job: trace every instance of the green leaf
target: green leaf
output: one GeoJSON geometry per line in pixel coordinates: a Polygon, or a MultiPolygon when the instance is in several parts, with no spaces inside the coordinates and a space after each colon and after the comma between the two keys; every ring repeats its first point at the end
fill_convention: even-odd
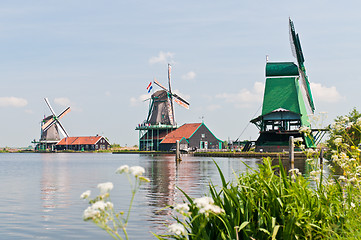
{"type": "Polygon", "coordinates": [[[248,225],[249,223],[250,222],[246,221],[244,222],[239,226],[238,231],[239,232],[240,231],[248,225]]]}

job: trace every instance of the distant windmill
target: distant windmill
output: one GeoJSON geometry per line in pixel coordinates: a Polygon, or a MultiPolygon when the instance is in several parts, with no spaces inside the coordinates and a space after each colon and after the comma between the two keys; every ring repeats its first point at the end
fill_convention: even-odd
{"type": "Polygon", "coordinates": [[[168,89],[163,86],[154,78],[154,83],[163,90],[159,90],[152,94],[151,99],[148,116],[146,122],[152,125],[162,124],[167,125],[175,125],[175,117],[174,110],[173,101],[185,108],[189,109],[189,103],[178,95],[172,92],[171,85],[171,66],[172,65],[168,64],[168,84],[169,88],[168,89]]]}
{"type": "Polygon", "coordinates": [[[56,115],[47,98],[44,98],[44,99],[52,114],[44,118],[41,123],[41,137],[39,141],[40,142],[33,141],[33,143],[37,143],[36,149],[40,150],[44,150],[49,149],[53,150],[55,144],[61,140],[59,133],[60,132],[61,133],[63,137],[69,137],[69,136],[62,124],[60,123],[60,119],[70,112],[70,107],[68,107],[62,112],[58,115],[56,115]]]}
{"type": "MultiPolygon", "coordinates": [[[[139,130],[139,150],[144,150],[148,151],[155,150],[159,151],[159,145],[160,143],[166,135],[176,129],[177,127],[175,120],[174,107],[173,101],[182,106],[189,109],[189,103],[178,95],[172,92],[171,83],[171,65],[168,64],[168,89],[160,84],[157,80],[154,79],[154,83],[162,89],[155,92],[151,95],[150,102],[148,115],[146,120],[141,124],[136,127],[136,130],[139,130]]],[[[151,88],[151,83],[147,88],[149,92],[151,88]]]]}
{"type": "Polygon", "coordinates": [[[43,123],[41,127],[42,130],[41,135],[41,140],[60,140],[59,131],[62,133],[63,137],[69,137],[69,136],[65,129],[62,125],[59,120],[63,117],[69,112],[70,112],[70,107],[68,107],[62,112],[57,116],[54,111],[49,102],[47,98],[44,98],[44,99],[50,110],[52,114],[52,115],[49,116],[43,119],[43,123]]]}

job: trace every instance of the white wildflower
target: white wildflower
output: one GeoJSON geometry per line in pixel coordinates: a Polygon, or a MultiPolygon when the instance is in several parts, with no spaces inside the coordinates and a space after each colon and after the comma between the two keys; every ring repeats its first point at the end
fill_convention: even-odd
{"type": "Polygon", "coordinates": [[[113,184],[111,182],[107,182],[105,183],[101,183],[97,185],[97,189],[98,188],[100,189],[100,193],[103,194],[104,194],[112,190],[113,188],[113,184]]]}
{"type": "Polygon", "coordinates": [[[313,163],[314,163],[315,160],[310,158],[306,159],[305,161],[310,164],[313,163]]]}
{"type": "Polygon", "coordinates": [[[327,181],[326,184],[329,185],[334,185],[335,183],[334,179],[331,179],[327,181]]]}
{"type": "Polygon", "coordinates": [[[342,141],[342,138],[338,138],[340,137],[334,139],[334,144],[337,146],[341,145],[342,141]]]}
{"type": "Polygon", "coordinates": [[[213,204],[215,203],[214,202],[212,198],[208,197],[203,197],[201,198],[197,198],[194,200],[194,204],[195,202],[197,208],[199,208],[199,213],[203,214],[204,213],[208,215],[209,212],[211,212],[215,214],[219,214],[224,212],[224,210],[218,206],[213,204]]]}
{"type": "Polygon", "coordinates": [[[145,172],[145,169],[142,167],[138,166],[134,166],[129,168],[130,173],[131,173],[136,177],[142,176],[145,172]]]}
{"type": "Polygon", "coordinates": [[[346,116],[343,116],[341,119],[341,121],[346,122],[350,121],[348,120],[350,119],[346,116]]]}
{"type": "Polygon", "coordinates": [[[183,225],[179,223],[175,223],[169,226],[168,227],[170,232],[175,234],[178,235],[186,235],[186,231],[183,225]]]}
{"type": "Polygon", "coordinates": [[[113,209],[114,206],[113,203],[108,201],[108,202],[105,203],[105,207],[108,209],[113,209]]]}
{"type": "Polygon", "coordinates": [[[289,173],[294,174],[299,174],[299,169],[298,168],[292,168],[294,169],[290,169],[289,172],[289,173]]]}
{"type": "Polygon", "coordinates": [[[357,180],[357,178],[353,177],[349,179],[349,182],[356,182],[357,180]]]}
{"type": "Polygon", "coordinates": [[[341,176],[337,179],[340,181],[346,181],[347,180],[346,177],[342,176],[341,176]]]}
{"type": "Polygon", "coordinates": [[[361,126],[361,117],[357,119],[356,124],[356,125],[361,126]]]}
{"type": "Polygon", "coordinates": [[[311,129],[310,128],[305,126],[301,126],[299,129],[299,132],[302,133],[310,134],[311,133],[311,129]]]}
{"type": "Polygon", "coordinates": [[[92,191],[88,190],[84,192],[83,192],[80,197],[80,198],[85,199],[89,197],[91,193],[91,192],[92,191]]]}
{"type": "Polygon", "coordinates": [[[314,149],[310,148],[309,147],[306,151],[307,154],[312,154],[317,153],[314,149]]]}
{"type": "Polygon", "coordinates": [[[129,171],[129,166],[127,165],[123,165],[119,167],[116,171],[116,173],[120,174],[124,173],[128,173],[129,171]]]}
{"type": "Polygon", "coordinates": [[[177,204],[174,208],[176,211],[182,214],[187,214],[190,209],[189,208],[188,204],[186,203],[182,204],[177,204]]]}
{"type": "Polygon", "coordinates": [[[206,197],[196,198],[194,201],[194,202],[198,208],[202,208],[214,203],[213,199],[209,197],[208,197],[204,196],[206,197]]]}
{"type": "Polygon", "coordinates": [[[346,127],[347,128],[351,128],[353,126],[353,122],[349,122],[346,127]]]}
{"type": "Polygon", "coordinates": [[[220,207],[216,205],[210,204],[202,208],[200,208],[199,213],[203,214],[204,213],[211,212],[215,214],[219,214],[224,212],[224,210],[220,207]]]}
{"type": "Polygon", "coordinates": [[[294,142],[303,142],[303,138],[301,137],[296,137],[298,138],[294,138],[294,142]]]}
{"type": "Polygon", "coordinates": [[[107,206],[105,202],[103,201],[99,201],[95,202],[91,207],[94,209],[99,210],[104,210],[107,206]]]}
{"type": "Polygon", "coordinates": [[[92,219],[99,216],[100,215],[100,211],[96,209],[95,209],[91,206],[89,206],[85,211],[84,209],[83,218],[85,220],[87,220],[92,219]]]}
{"type": "Polygon", "coordinates": [[[350,205],[351,205],[351,208],[355,208],[355,205],[352,201],[350,205]]]}
{"type": "Polygon", "coordinates": [[[341,128],[343,128],[341,124],[337,122],[336,122],[332,124],[331,127],[333,129],[336,131],[339,131],[343,129],[341,128]]]}

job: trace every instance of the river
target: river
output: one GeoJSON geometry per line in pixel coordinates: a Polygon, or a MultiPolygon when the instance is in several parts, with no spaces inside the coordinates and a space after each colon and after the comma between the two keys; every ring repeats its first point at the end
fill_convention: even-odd
{"type": "MultiPolygon", "coordinates": [[[[115,170],[120,166],[126,164],[130,166],[141,166],[145,168],[145,176],[151,179],[150,183],[142,185],[136,196],[127,230],[131,239],[155,239],[151,233],[165,233],[164,223],[172,221],[170,209],[164,209],[166,206],[182,202],[184,198],[177,187],[183,190],[192,197],[201,197],[208,193],[208,186],[211,181],[216,185],[220,185],[220,179],[216,166],[211,158],[183,156],[183,160],[180,164],[176,164],[173,155],[154,156],[150,155],[97,153],[0,153],[0,180],[1,184],[0,193],[0,233],[1,239],[111,239],[106,233],[90,222],[86,222],[82,220],[83,211],[88,207],[88,203],[79,196],[86,190],[91,190],[93,198],[98,193],[97,184],[110,181],[114,184],[114,188],[111,192],[111,200],[118,211],[126,211],[129,205],[131,193],[127,178],[123,175],[115,174],[115,170]]],[[[234,178],[233,172],[240,173],[247,169],[244,163],[255,169],[260,160],[252,159],[226,158],[215,158],[227,180],[234,178]]]]}

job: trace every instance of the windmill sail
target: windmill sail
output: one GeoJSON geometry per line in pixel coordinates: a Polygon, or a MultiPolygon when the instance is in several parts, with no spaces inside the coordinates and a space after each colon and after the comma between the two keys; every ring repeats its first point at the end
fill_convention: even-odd
{"type": "Polygon", "coordinates": [[[162,89],[152,94],[151,99],[150,108],[146,122],[152,125],[162,124],[169,125],[175,125],[175,117],[174,110],[173,101],[185,108],[189,110],[189,103],[178,95],[172,92],[171,83],[171,66],[172,65],[168,64],[168,89],[165,87],[155,79],[154,79],[153,83],[162,89]]]}
{"type": "Polygon", "coordinates": [[[50,135],[56,137],[51,137],[57,139],[59,138],[59,130],[64,137],[69,137],[69,136],[65,129],[62,125],[59,120],[63,117],[68,113],[70,112],[70,107],[68,107],[62,112],[57,116],[56,115],[47,98],[44,98],[44,99],[50,110],[52,114],[43,120],[44,124],[41,126],[42,132],[42,139],[48,139],[50,135]],[[53,135],[49,133],[54,132],[53,135]]]}
{"type": "Polygon", "coordinates": [[[315,109],[312,96],[310,85],[306,72],[306,70],[304,64],[304,58],[298,33],[297,35],[295,31],[294,25],[291,19],[289,19],[289,28],[290,38],[291,48],[293,56],[297,59],[298,67],[302,84],[307,100],[309,106],[312,112],[313,113],[315,109]]]}

